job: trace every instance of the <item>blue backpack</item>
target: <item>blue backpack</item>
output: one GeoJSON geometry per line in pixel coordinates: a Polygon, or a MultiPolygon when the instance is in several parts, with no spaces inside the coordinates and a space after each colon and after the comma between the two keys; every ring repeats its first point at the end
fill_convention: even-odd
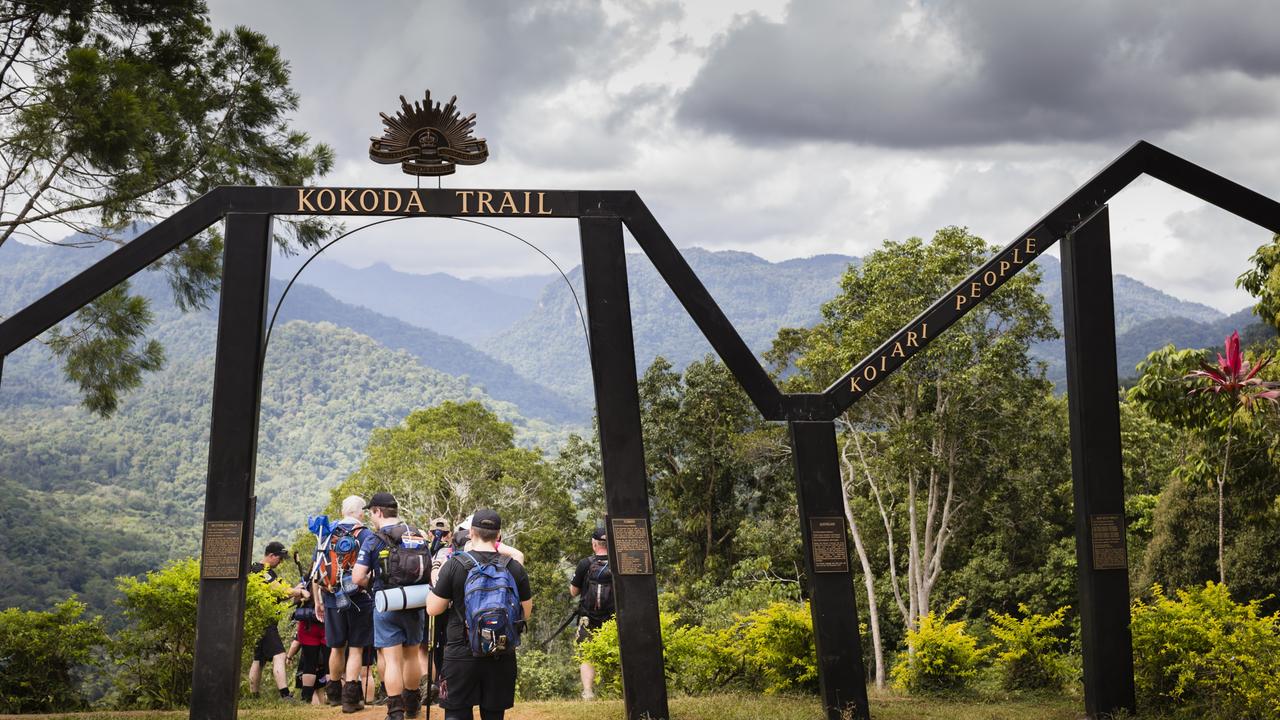
{"type": "Polygon", "coordinates": [[[482,562],[468,551],[456,554],[462,563],[470,565],[464,584],[463,618],[472,655],[478,657],[490,657],[513,652],[520,642],[518,625],[523,619],[523,612],[514,578],[507,567],[510,558],[502,555],[489,562],[482,562]]]}

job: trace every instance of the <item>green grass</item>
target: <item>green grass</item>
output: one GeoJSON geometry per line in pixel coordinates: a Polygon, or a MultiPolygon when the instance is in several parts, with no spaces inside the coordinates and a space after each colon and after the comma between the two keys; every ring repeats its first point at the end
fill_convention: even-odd
{"type": "MultiPolygon", "coordinates": [[[[981,699],[971,698],[941,700],[903,697],[890,694],[874,694],[871,701],[872,720],[1077,720],[1082,717],[1079,698],[1066,697],[981,699]]],[[[719,695],[715,696],[673,698],[670,702],[671,720],[820,720],[823,716],[818,699],[810,697],[769,697],[757,695],[719,695]]],[[[589,703],[579,701],[521,702],[506,715],[509,720],[621,720],[625,717],[622,701],[603,700],[589,703]]],[[[385,716],[381,707],[374,707],[355,715],[342,715],[337,708],[288,706],[268,701],[245,703],[238,716],[244,720],[324,720],[342,718],[354,720],[380,720],[385,716]]],[[[187,717],[187,712],[133,712],[129,713],[95,713],[44,717],[62,717],[80,720],[180,720],[187,717]]],[[[438,720],[442,714],[436,708],[431,719],[438,720]]]]}

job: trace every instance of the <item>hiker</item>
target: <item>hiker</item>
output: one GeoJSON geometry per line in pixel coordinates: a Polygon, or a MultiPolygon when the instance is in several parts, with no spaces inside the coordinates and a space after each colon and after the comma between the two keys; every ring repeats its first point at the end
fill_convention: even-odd
{"type": "Polygon", "coordinates": [[[365,649],[373,646],[374,600],[366,589],[349,581],[346,586],[354,592],[346,592],[342,583],[353,571],[359,548],[373,533],[363,525],[365,502],[363,498],[353,495],[345,498],[341,506],[342,518],[334,525],[323,550],[318,550],[313,593],[317,618],[324,622],[325,642],[330,648],[328,663],[330,682],[326,689],[327,705],[341,705],[344,713],[353,713],[362,709],[365,696],[361,679],[365,649]],[[343,537],[350,538],[356,549],[340,553],[343,537]]]}
{"type": "MultiPolygon", "coordinates": [[[[425,675],[428,685],[428,697],[433,699],[441,666],[443,661],[446,625],[443,621],[434,621],[428,617],[428,629],[429,633],[420,649],[420,665],[427,670],[425,675]]],[[[452,552],[453,532],[447,519],[443,517],[437,517],[430,524],[432,556],[431,569],[431,582],[435,582],[440,568],[452,552]]]]}
{"type": "MultiPolygon", "coordinates": [[[[264,663],[271,662],[272,671],[279,694],[282,699],[293,700],[289,690],[286,675],[285,650],[276,622],[267,626],[255,647],[252,663],[249,670],[250,691],[255,696],[259,694],[261,676],[264,663]]],[[[251,570],[262,574],[265,584],[283,583],[276,572],[276,568],[283,560],[286,552],[284,544],[278,541],[272,541],[266,546],[261,562],[253,565],[251,570]]],[[[293,587],[288,590],[289,597],[296,600],[309,598],[311,594],[301,587],[293,587]]]]}
{"type": "Polygon", "coordinates": [[[469,527],[470,549],[455,552],[443,565],[427,599],[427,612],[433,616],[447,615],[447,638],[439,688],[439,699],[447,720],[471,719],[474,706],[480,706],[481,720],[502,720],[506,709],[513,707],[517,672],[515,648],[532,609],[531,592],[527,572],[519,560],[498,552],[501,524],[500,516],[491,509],[479,509],[473,516],[469,527]]]}
{"type": "MultiPolygon", "coordinates": [[[[353,572],[354,583],[376,591],[386,588],[429,583],[430,560],[428,540],[419,530],[398,519],[398,502],[391,493],[379,492],[374,494],[366,507],[370,512],[377,529],[370,533],[361,546],[353,572]]],[[[381,652],[380,674],[387,693],[387,720],[417,717],[421,707],[420,681],[422,674],[419,664],[418,647],[423,642],[425,617],[422,608],[380,611],[374,609],[374,644],[381,652]]]]}
{"type": "MultiPolygon", "coordinates": [[[[605,528],[597,527],[591,537],[593,555],[583,558],[578,564],[569,589],[570,595],[580,598],[578,610],[578,626],[575,635],[575,643],[582,643],[591,637],[605,622],[613,617],[615,609],[614,605],[611,570],[609,566],[607,536],[605,528]]],[[[595,675],[594,667],[584,661],[580,666],[580,677],[582,685],[582,698],[589,701],[595,698],[593,686],[595,675]]]]}
{"type": "Polygon", "coordinates": [[[306,704],[320,704],[320,698],[314,694],[319,680],[325,673],[325,643],[326,625],[319,619],[318,614],[310,604],[304,604],[294,611],[293,617],[297,622],[295,638],[286,654],[286,663],[292,660],[295,655],[299,657],[297,673],[300,677],[300,690],[302,702],[306,704]]]}

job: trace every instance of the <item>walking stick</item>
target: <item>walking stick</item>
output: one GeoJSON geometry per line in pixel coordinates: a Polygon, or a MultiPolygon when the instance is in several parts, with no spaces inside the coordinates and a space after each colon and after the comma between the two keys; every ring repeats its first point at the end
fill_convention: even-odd
{"type": "Polygon", "coordinates": [[[428,615],[428,626],[427,628],[429,641],[428,646],[426,699],[424,704],[425,708],[424,716],[426,720],[430,720],[430,709],[432,702],[432,683],[433,675],[432,671],[435,652],[434,648],[436,641],[435,625],[437,617],[428,615]]]}

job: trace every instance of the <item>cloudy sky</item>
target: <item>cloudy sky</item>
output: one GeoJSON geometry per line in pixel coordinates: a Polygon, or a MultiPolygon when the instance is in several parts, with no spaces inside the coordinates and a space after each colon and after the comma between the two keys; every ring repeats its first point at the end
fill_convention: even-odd
{"type": "MultiPolygon", "coordinates": [[[[413,184],[393,166],[373,165],[367,158],[368,138],[381,132],[378,112],[398,109],[397,96],[458,96],[462,112],[478,114],[477,134],[488,139],[491,159],[443,180],[446,187],[626,188],[639,191],[678,245],[748,251],[772,260],[826,253],[866,254],[883,240],[929,235],[942,225],[963,225],[1002,246],[1138,139],[1146,139],[1274,198],[1280,195],[1280,11],[1268,0],[1075,2],[824,0],[553,2],[278,2],[211,0],[213,19],[218,26],[246,25],[266,34],[288,57],[302,102],[295,123],[339,152],[329,184],[387,186],[413,184]]],[[[1112,201],[1115,269],[1179,296],[1234,312],[1249,301],[1232,283],[1268,232],[1145,178],[1112,201]]],[[[539,256],[503,236],[445,220],[420,220],[367,231],[326,253],[355,267],[381,261],[406,271],[495,276],[549,272],[539,256]]],[[[569,221],[514,221],[508,227],[537,243],[568,267],[577,263],[576,227],[569,221]]]]}

